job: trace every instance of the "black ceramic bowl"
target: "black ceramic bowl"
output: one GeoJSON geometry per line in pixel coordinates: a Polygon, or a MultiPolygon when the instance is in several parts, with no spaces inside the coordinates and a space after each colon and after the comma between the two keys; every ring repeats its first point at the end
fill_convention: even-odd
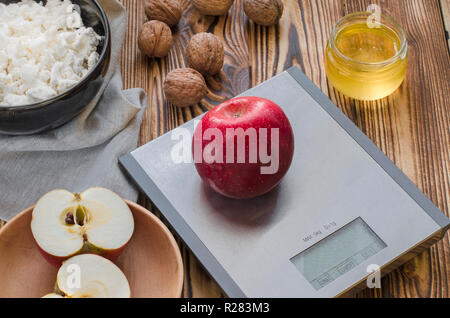
{"type": "MultiPolygon", "coordinates": [[[[100,5],[96,0],[72,0],[73,3],[79,5],[81,9],[81,16],[85,26],[93,28],[103,39],[97,49],[100,56],[96,66],[75,86],[67,91],[51,99],[32,104],[11,107],[7,106],[0,106],[0,134],[19,135],[32,134],[42,132],[63,125],[72,119],[82,111],[97,94],[104,80],[109,65],[111,48],[111,40],[109,24],[106,15],[100,5]]],[[[0,3],[7,4],[19,2],[21,0],[0,0],[0,3]]],[[[35,0],[38,2],[46,2],[46,0],[35,0]]]]}

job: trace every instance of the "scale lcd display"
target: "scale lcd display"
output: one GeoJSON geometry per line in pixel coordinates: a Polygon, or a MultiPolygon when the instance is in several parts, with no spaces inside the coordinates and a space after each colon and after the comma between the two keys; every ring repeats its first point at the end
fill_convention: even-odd
{"type": "Polygon", "coordinates": [[[291,259],[291,261],[305,278],[309,281],[317,291],[351,270],[383,249],[387,246],[369,226],[360,218],[358,218],[291,259]]]}

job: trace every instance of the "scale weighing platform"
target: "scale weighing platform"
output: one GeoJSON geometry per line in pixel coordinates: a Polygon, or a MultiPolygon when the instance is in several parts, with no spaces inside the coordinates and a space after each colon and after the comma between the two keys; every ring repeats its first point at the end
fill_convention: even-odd
{"type": "Polygon", "coordinates": [[[223,197],[204,186],[192,163],[177,163],[172,160],[172,153],[181,140],[180,135],[188,136],[187,146],[190,150],[194,120],[120,158],[121,163],[146,195],[153,201],[173,227],[229,297],[327,297],[346,296],[366,286],[366,279],[374,265],[380,266],[382,276],[420,253],[444,236],[450,225],[449,220],[298,68],[294,67],[243,94],[268,98],[282,107],[290,121],[295,135],[295,153],[292,165],[279,187],[265,196],[250,200],[234,200],[223,197]]]}

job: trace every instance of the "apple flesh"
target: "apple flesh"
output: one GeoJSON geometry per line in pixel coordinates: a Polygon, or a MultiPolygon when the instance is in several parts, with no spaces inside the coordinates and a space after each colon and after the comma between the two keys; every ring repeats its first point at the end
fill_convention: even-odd
{"type": "Polygon", "coordinates": [[[112,260],[117,258],[130,240],[134,230],[134,219],[128,206],[116,193],[104,188],[96,187],[87,190],[80,194],[74,194],[65,190],[55,190],[48,193],[39,200],[32,213],[31,230],[39,249],[46,259],[52,264],[59,267],[63,261],[77,254],[88,253],[98,254],[112,260]]]}
{"type": "Polygon", "coordinates": [[[56,292],[44,296],[43,298],[130,298],[131,294],[130,287],[127,279],[121,270],[113,263],[107,259],[94,254],[81,254],[73,257],[64,262],[57,274],[56,292]]]}
{"type": "Polygon", "coordinates": [[[64,297],[58,294],[54,293],[50,293],[50,294],[45,295],[41,298],[64,298],[64,297]]]}
{"type": "Polygon", "coordinates": [[[217,192],[230,198],[245,199],[257,197],[267,193],[278,185],[287,172],[292,162],[294,151],[294,134],[288,118],[278,105],[267,99],[256,97],[243,97],[233,99],[222,104],[209,111],[202,119],[194,133],[192,149],[196,168],[200,176],[207,185],[217,192]],[[220,132],[222,147],[215,148],[213,156],[218,159],[217,154],[218,150],[222,150],[218,160],[205,160],[205,150],[212,149],[211,144],[218,142],[216,137],[204,137],[208,131],[213,132],[220,132]],[[230,130],[236,132],[240,129],[245,132],[252,130],[256,133],[256,138],[250,138],[250,134],[246,136],[244,147],[239,144],[237,135],[229,134],[230,130]],[[261,154],[262,147],[266,147],[264,154],[272,156],[272,160],[277,161],[275,171],[263,173],[263,168],[269,165],[261,154]],[[250,152],[257,150],[257,160],[251,160],[250,152]],[[238,160],[239,152],[245,152],[245,161],[238,160]],[[260,143],[262,136],[261,131],[266,131],[265,136],[266,142],[260,143]],[[232,148],[234,152],[227,156],[227,151],[231,151],[232,148]],[[278,156],[272,153],[274,149],[278,152],[278,156]],[[278,138],[273,132],[278,130],[278,138]]]}

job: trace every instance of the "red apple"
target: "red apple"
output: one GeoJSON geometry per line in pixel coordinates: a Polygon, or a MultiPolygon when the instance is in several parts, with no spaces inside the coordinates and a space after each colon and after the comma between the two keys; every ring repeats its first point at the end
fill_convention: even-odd
{"type": "Polygon", "coordinates": [[[196,168],[203,181],[215,191],[227,197],[239,199],[253,198],[267,193],[279,184],[287,172],[291,164],[294,152],[294,137],[292,128],[288,119],[280,107],[270,100],[257,97],[243,97],[230,100],[214,108],[205,115],[195,130],[192,149],[196,168]]]}

